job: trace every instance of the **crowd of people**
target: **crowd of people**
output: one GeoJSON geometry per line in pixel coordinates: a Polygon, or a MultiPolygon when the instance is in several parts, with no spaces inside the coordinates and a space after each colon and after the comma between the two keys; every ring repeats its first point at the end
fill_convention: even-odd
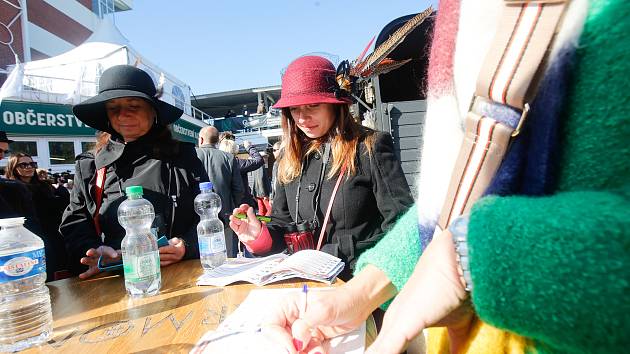
{"type": "MultiPolygon", "coordinates": [[[[140,184],[157,212],[154,225],[170,242],[159,249],[161,266],[199,257],[193,201],[201,182],[210,181],[224,203],[219,217],[225,222],[228,255],[235,258],[241,242],[250,258],[314,248],[341,258],[347,266],[339,277],[347,282],[330,291],[309,293],[308,307],[302,306],[303,296],[291,295],[269,309],[262,331],[292,353],[326,353],[326,340],[354,329],[371,316],[385,315],[369,353],[398,353],[425,340],[427,353],[560,353],[625,352],[630,345],[629,257],[630,203],[630,96],[624,88],[630,62],[621,59],[630,46],[629,3],[619,0],[575,0],[569,3],[548,51],[547,66],[539,73],[537,93],[529,103],[527,120],[514,137],[485,189],[471,207],[442,226],[439,218],[449,194],[453,166],[457,166],[469,110],[483,115],[472,140],[482,139],[481,120],[487,115],[506,122],[522,114],[496,102],[476,102],[476,81],[501,17],[502,1],[441,0],[435,23],[428,75],[427,109],[417,195],[414,201],[389,134],[365,127],[350,112],[351,94],[337,84],[335,66],[324,57],[309,55],[296,58],[283,73],[281,98],[273,107],[281,110],[282,140],[272,146],[273,166],[269,162],[270,155],[245,141],[241,155],[234,135],[209,126],[200,131],[198,146],[174,140],[168,128],[183,112],[162,100],[149,74],[126,64],[107,69],[99,79],[99,94],[73,107],[76,118],[101,132],[94,150],[77,157],[73,188],[64,195],[62,182],[47,183],[30,155],[12,152],[0,188],[1,217],[27,216],[27,227],[43,238],[50,270],[67,269],[84,280],[100,272],[96,263],[101,256],[106,263],[118,260],[124,231],[115,217],[127,186],[140,184]],[[271,216],[271,222],[260,222],[256,214],[271,216]]],[[[8,152],[11,141],[0,131],[0,159],[8,152]]]]}

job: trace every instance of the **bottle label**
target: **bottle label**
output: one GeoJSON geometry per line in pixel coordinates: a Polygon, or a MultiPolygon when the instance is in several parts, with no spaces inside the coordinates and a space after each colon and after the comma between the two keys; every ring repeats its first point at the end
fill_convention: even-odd
{"type": "Polygon", "coordinates": [[[209,255],[220,252],[224,252],[226,249],[225,241],[223,233],[215,233],[208,237],[200,237],[199,240],[200,255],[209,255]]]}
{"type": "Polygon", "coordinates": [[[46,272],[46,264],[44,248],[11,255],[0,257],[0,283],[3,283],[20,279],[46,272]]]}
{"type": "Polygon", "coordinates": [[[160,268],[159,251],[151,252],[138,256],[131,256],[123,257],[123,267],[125,279],[130,282],[140,282],[150,280],[156,276],[160,276],[160,268]]]}

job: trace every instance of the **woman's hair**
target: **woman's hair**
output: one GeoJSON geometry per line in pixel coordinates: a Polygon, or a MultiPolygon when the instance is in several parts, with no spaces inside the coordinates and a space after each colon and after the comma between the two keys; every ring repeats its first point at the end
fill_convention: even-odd
{"type": "Polygon", "coordinates": [[[235,141],[227,138],[222,140],[221,140],[219,144],[219,150],[235,155],[238,153],[238,146],[235,141]]]}
{"type": "Polygon", "coordinates": [[[110,133],[103,131],[98,131],[96,134],[96,143],[94,149],[94,154],[98,153],[104,146],[106,146],[110,139],[111,135],[110,133]]]}
{"type": "MultiPolygon", "coordinates": [[[[28,154],[20,152],[16,152],[11,155],[7,164],[6,173],[6,178],[14,180],[20,180],[19,177],[20,176],[17,172],[17,167],[20,158],[25,157],[29,157],[33,162],[32,156],[28,154]]],[[[29,183],[36,183],[40,181],[36,172],[36,169],[34,169],[34,172],[29,183]]]]}
{"type": "Polygon", "coordinates": [[[284,151],[278,167],[278,180],[282,183],[286,184],[299,177],[301,173],[302,161],[304,157],[320,149],[322,145],[328,141],[331,141],[332,165],[327,177],[332,178],[346,165],[348,176],[356,174],[357,167],[356,162],[356,157],[358,146],[361,140],[365,142],[368,154],[372,154],[375,137],[374,131],[357,123],[350,113],[348,104],[334,104],[335,121],[326,135],[316,139],[310,139],[297,127],[290,113],[290,108],[283,108],[281,123],[283,131],[284,151]]]}

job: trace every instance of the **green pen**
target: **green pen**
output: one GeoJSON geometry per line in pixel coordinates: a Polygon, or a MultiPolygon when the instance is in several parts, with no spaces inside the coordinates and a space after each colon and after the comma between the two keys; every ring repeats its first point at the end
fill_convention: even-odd
{"type": "MultiPolygon", "coordinates": [[[[272,218],[268,216],[256,215],[256,217],[259,221],[270,222],[271,222],[272,218]]],[[[246,214],[242,213],[239,213],[234,215],[236,218],[244,220],[244,219],[248,219],[247,218],[246,214]]]]}

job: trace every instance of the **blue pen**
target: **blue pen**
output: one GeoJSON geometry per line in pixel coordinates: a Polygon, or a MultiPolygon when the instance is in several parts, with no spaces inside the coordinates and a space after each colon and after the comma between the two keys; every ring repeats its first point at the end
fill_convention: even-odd
{"type": "Polygon", "coordinates": [[[303,309],[302,313],[305,314],[307,309],[307,298],[308,288],[307,284],[304,284],[302,289],[303,297],[303,309]]]}

